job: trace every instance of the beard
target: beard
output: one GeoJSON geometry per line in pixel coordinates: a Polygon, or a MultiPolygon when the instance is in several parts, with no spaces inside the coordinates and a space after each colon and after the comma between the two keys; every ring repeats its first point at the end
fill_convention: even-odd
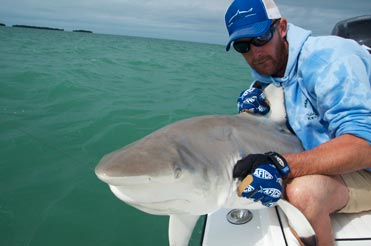
{"type": "Polygon", "coordinates": [[[288,43],[283,37],[278,44],[274,48],[273,52],[254,58],[248,62],[251,67],[258,73],[266,76],[279,77],[283,77],[285,73],[288,57],[288,43]]]}
{"type": "Polygon", "coordinates": [[[252,60],[250,64],[250,65],[254,70],[260,74],[268,76],[272,75],[275,71],[275,69],[277,66],[277,61],[270,55],[265,55],[267,56],[260,57],[252,60]]]}

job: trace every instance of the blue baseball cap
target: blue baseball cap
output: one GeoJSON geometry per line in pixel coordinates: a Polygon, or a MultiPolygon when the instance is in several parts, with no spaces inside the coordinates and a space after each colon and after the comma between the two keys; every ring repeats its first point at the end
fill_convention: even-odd
{"type": "Polygon", "coordinates": [[[238,39],[243,38],[256,37],[260,36],[264,34],[269,30],[272,20],[282,18],[278,8],[273,0],[234,0],[227,10],[225,17],[225,21],[226,25],[229,35],[229,40],[226,46],[226,50],[228,51],[232,42],[238,39]]]}

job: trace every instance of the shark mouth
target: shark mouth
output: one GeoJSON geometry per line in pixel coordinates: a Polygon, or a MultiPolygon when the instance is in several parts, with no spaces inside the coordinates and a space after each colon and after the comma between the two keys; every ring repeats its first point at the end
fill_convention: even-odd
{"type": "Polygon", "coordinates": [[[114,186],[110,185],[109,187],[116,197],[128,204],[138,209],[151,214],[161,215],[178,214],[184,214],[185,207],[188,207],[191,202],[185,199],[172,199],[156,200],[156,195],[152,196],[149,193],[149,197],[154,199],[153,200],[147,199],[144,201],[137,200],[125,194],[121,191],[119,187],[114,186]]]}

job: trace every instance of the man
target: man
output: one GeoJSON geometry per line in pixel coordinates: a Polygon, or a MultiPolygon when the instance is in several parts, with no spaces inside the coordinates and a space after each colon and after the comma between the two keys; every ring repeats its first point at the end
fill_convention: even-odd
{"type": "MultiPolygon", "coordinates": [[[[240,52],[251,68],[254,79],[259,82],[252,85],[251,89],[241,94],[240,111],[244,109],[243,99],[251,96],[249,102],[256,100],[253,108],[246,107],[249,111],[258,112],[267,111],[266,105],[254,88],[256,84],[263,88],[270,83],[283,88],[288,122],[293,131],[301,141],[305,151],[300,153],[279,153],[251,154],[237,162],[233,174],[235,178],[243,179],[248,175],[253,175],[254,180],[242,195],[269,206],[277,200],[258,190],[262,183],[255,181],[256,169],[268,163],[274,165],[287,183],[285,193],[288,200],[303,212],[312,225],[317,235],[318,245],[328,246],[333,244],[330,216],[334,212],[351,213],[371,210],[371,172],[367,171],[371,166],[371,55],[354,41],[333,36],[319,37],[312,37],[311,32],[287,23],[286,19],[281,17],[279,10],[273,0],[235,0],[227,10],[225,20],[230,37],[226,47],[227,51],[233,46],[236,51],[240,52]]],[[[268,180],[264,185],[270,187],[268,180]]]]}

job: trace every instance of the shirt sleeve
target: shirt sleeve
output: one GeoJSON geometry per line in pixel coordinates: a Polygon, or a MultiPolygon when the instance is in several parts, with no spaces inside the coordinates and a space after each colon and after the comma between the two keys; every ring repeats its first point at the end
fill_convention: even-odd
{"type": "Polygon", "coordinates": [[[371,145],[371,103],[370,70],[368,57],[364,57],[356,55],[348,55],[338,60],[327,65],[318,75],[319,81],[315,82],[314,93],[317,98],[317,108],[324,124],[328,124],[328,130],[330,135],[334,137],[346,134],[351,134],[367,140],[371,145]]]}

